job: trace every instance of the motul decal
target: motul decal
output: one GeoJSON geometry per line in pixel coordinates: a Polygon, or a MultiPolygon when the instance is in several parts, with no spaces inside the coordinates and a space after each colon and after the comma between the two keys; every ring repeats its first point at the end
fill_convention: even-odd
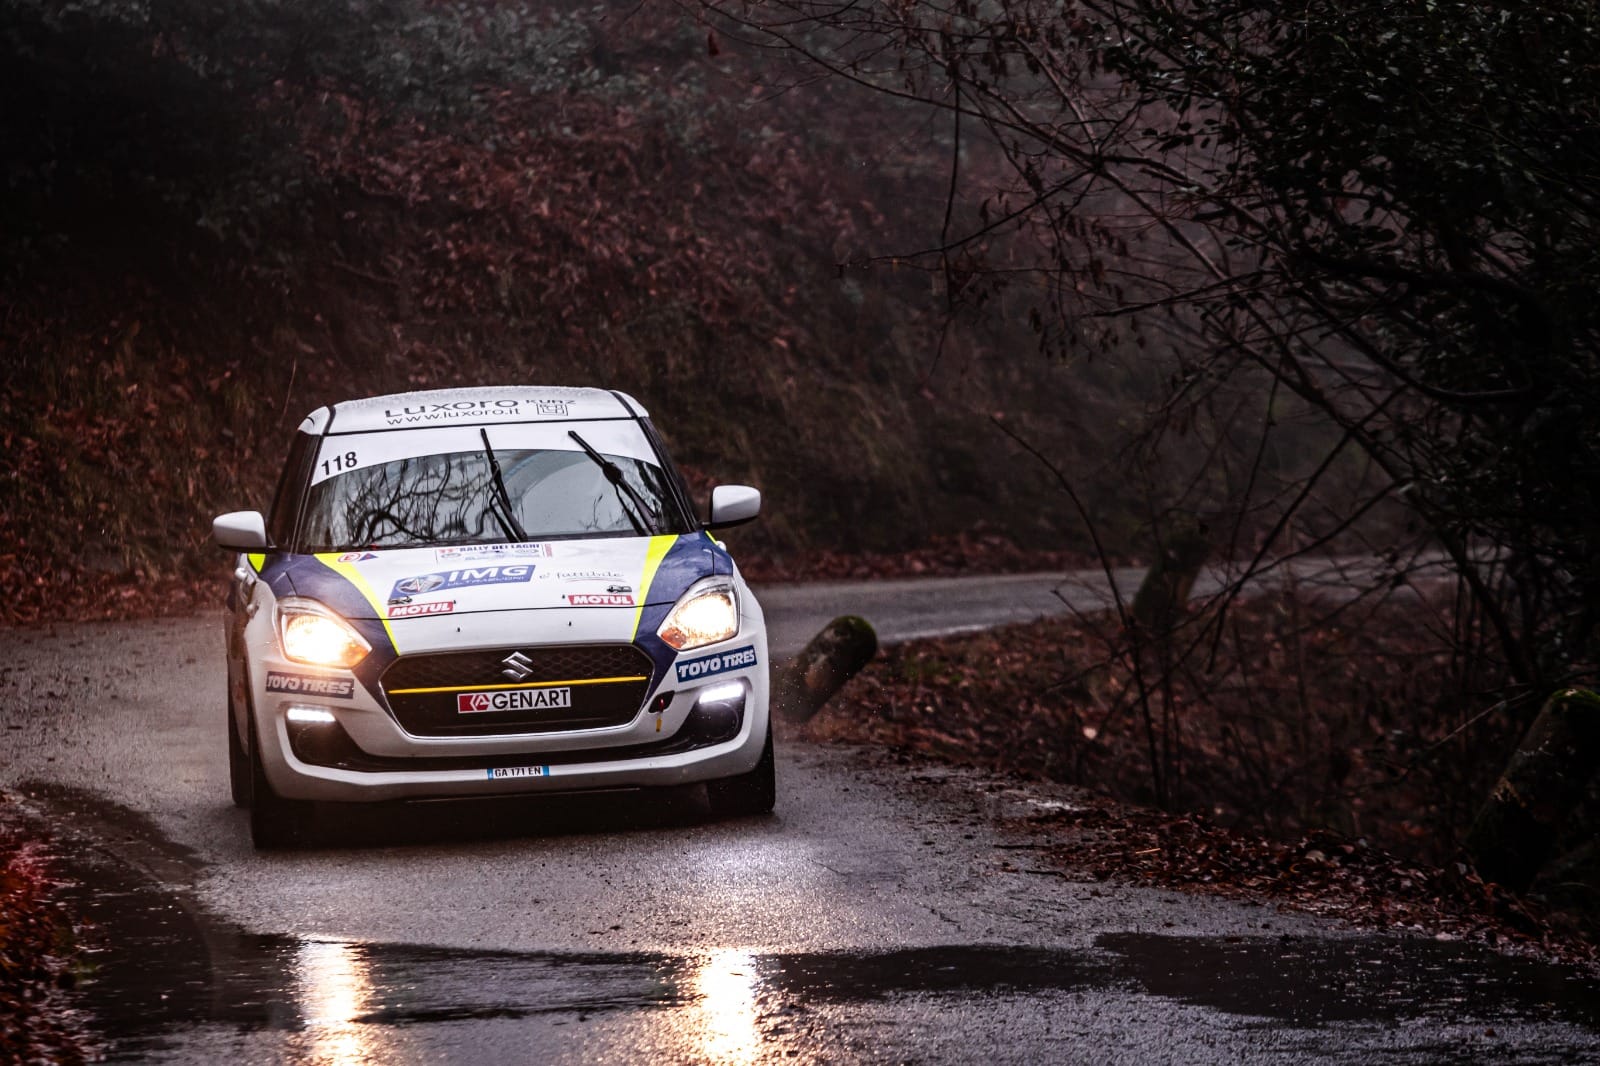
{"type": "Polygon", "coordinates": [[[550,708],[567,708],[571,706],[571,688],[561,687],[457,694],[458,713],[465,714],[534,710],[550,708]]]}
{"type": "Polygon", "coordinates": [[[388,618],[401,618],[425,615],[454,613],[455,601],[437,601],[435,602],[416,603],[391,606],[388,611],[388,618]]]}
{"type": "Polygon", "coordinates": [[[571,606],[591,606],[630,607],[635,606],[635,600],[632,595],[607,593],[597,594],[576,594],[569,594],[565,597],[571,606]]]}

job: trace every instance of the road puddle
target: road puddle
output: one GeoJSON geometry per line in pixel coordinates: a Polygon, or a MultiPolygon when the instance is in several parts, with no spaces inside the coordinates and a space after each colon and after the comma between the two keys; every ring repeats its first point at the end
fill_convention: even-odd
{"type": "MultiPolygon", "coordinates": [[[[967,1046],[939,1044],[937,1034],[954,1030],[992,1043],[1023,1032],[1007,1061],[1044,1061],[1063,1018],[1093,1018],[1073,1037],[1108,1045],[1132,1031],[1163,1033],[1169,1014],[1198,1012],[1221,1030],[1267,1031],[1288,1056],[1338,1046],[1352,1062],[1399,1050],[1381,1033],[1405,1030],[1426,1055],[1460,1050],[1461,1036],[1523,1026],[1538,1053],[1515,1061],[1580,1061],[1600,1044],[1600,985],[1584,970],[1499,954],[1471,944],[1399,937],[1206,937],[1107,933],[1082,950],[992,945],[947,945],[864,952],[507,952],[247,934],[199,908],[189,883],[198,861],[162,838],[153,824],[84,793],[59,789],[45,798],[63,821],[95,824],[65,861],[74,883],[65,894],[84,925],[85,966],[77,995],[106,1041],[112,1061],[311,1061],[333,1065],[487,1058],[587,1061],[610,1056],[680,1062],[853,1061],[883,1057],[962,1062],[967,1046]],[[1380,1033],[1379,1044],[1346,1044],[1357,1029],[1380,1033]]],[[[1474,1050],[1484,1061],[1510,1061],[1498,1045],[1474,1050]]]]}
{"type": "Polygon", "coordinates": [[[1418,938],[1358,936],[1345,938],[1269,937],[1219,938],[1110,933],[1097,939],[1097,946],[1114,956],[1113,968],[1147,994],[1234,1014],[1258,1016],[1304,1027],[1343,1022],[1399,1022],[1408,1020],[1470,1018],[1561,1022],[1600,1032],[1600,986],[1592,975],[1576,968],[1503,955],[1475,945],[1418,938]]]}
{"type": "Polygon", "coordinates": [[[1600,1032],[1600,996],[1592,979],[1578,969],[1507,957],[1466,944],[1368,936],[1341,938],[1214,938],[1126,933],[1103,936],[1087,951],[960,944],[873,952],[759,953],[725,950],[695,955],[656,953],[518,953],[249,935],[200,913],[179,894],[131,876],[120,862],[92,853],[78,857],[72,904],[90,922],[88,967],[79,992],[117,1059],[157,1058],[197,1026],[277,1036],[296,1058],[344,1065],[404,1059],[418,1029],[478,1023],[543,1020],[544,1028],[625,1015],[644,1016],[661,1057],[672,1060],[759,1061],[797,1030],[795,1015],[833,1008],[898,1002],[963,1003],[1091,993],[1114,997],[1140,996],[1308,1029],[1339,1023],[1392,1023],[1413,1020],[1561,1023],[1600,1032]]]}

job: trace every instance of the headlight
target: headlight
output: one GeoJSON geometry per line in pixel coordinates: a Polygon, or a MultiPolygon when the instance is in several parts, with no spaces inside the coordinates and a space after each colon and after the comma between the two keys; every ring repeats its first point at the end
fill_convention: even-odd
{"type": "Polygon", "coordinates": [[[702,581],[691,587],[679,600],[658,629],[657,634],[665,643],[679,651],[690,649],[730,639],[739,633],[739,619],[737,598],[731,581],[725,578],[715,578],[702,581]]]}
{"type": "Polygon", "coordinates": [[[370,652],[370,645],[345,621],[319,605],[304,601],[287,601],[279,607],[279,624],[282,649],[286,657],[296,662],[317,666],[350,668],[360,662],[370,652]]]}

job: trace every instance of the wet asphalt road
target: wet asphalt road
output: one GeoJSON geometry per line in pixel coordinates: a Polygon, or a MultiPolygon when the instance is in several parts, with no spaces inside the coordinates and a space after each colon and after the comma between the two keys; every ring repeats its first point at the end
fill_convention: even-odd
{"type": "MultiPolygon", "coordinates": [[[[1331,922],[1198,897],[1072,882],[1031,861],[1029,816],[1072,801],[1072,793],[899,762],[883,754],[780,743],[778,813],[766,818],[713,822],[692,792],[344,813],[337,836],[315,850],[258,856],[250,849],[245,815],[227,803],[220,619],[209,617],[128,625],[87,625],[0,634],[0,784],[70,841],[79,907],[95,923],[93,973],[80,989],[116,1060],[174,1062],[915,1062],[1600,1061],[1600,989],[1590,976],[1449,942],[1353,935],[1331,922]]],[[[852,610],[875,620],[886,640],[1064,610],[1049,581],[1027,577],[768,590],[763,596],[776,651],[792,650],[830,616],[852,610]]],[[[1092,576],[1065,597],[1095,603],[1092,576]]]]}

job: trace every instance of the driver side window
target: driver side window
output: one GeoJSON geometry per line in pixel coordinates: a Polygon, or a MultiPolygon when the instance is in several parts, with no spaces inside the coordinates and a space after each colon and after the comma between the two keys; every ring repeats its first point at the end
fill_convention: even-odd
{"type": "Polygon", "coordinates": [[[297,432],[293,441],[276,489],[267,519],[267,533],[272,544],[281,548],[287,546],[292,539],[300,502],[308,475],[310,464],[315,457],[317,438],[304,432],[297,432]]]}

